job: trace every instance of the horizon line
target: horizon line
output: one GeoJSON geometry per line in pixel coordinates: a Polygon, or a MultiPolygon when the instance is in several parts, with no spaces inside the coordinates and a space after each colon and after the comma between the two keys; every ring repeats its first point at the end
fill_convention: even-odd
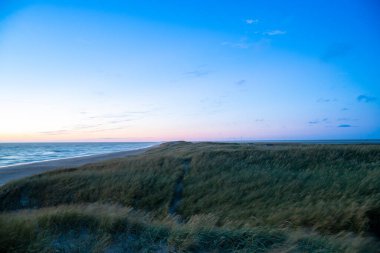
{"type": "Polygon", "coordinates": [[[380,138],[376,139],[377,138],[371,139],[365,138],[361,139],[356,139],[257,139],[259,140],[251,139],[231,139],[209,140],[185,140],[181,139],[175,140],[148,141],[144,140],[139,141],[133,140],[135,141],[126,141],[122,140],[118,141],[117,140],[113,141],[109,141],[103,140],[105,141],[93,140],[95,141],[87,140],[80,140],[58,141],[0,141],[0,144],[14,144],[18,143],[22,144],[33,143],[157,143],[180,142],[180,141],[187,142],[193,142],[197,143],[204,142],[215,142],[238,143],[251,143],[258,142],[262,143],[279,142],[283,143],[290,142],[294,143],[301,142],[368,142],[380,142],[380,138]]]}

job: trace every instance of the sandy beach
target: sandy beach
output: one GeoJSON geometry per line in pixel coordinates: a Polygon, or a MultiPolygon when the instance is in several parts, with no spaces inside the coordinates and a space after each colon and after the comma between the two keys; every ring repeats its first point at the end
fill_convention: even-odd
{"type": "Polygon", "coordinates": [[[126,151],[95,155],[81,157],[69,158],[62,159],[50,161],[39,162],[28,164],[8,166],[9,167],[0,168],[0,186],[5,184],[13,180],[19,179],[25,177],[30,176],[48,171],[59,169],[78,167],[87,164],[118,158],[122,158],[126,157],[140,154],[144,152],[149,148],[142,149],[126,151]]]}

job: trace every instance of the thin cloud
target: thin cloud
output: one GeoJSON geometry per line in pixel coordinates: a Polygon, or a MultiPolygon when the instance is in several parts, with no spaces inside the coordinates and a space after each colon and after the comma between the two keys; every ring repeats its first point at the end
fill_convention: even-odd
{"type": "Polygon", "coordinates": [[[71,130],[57,130],[55,131],[47,131],[39,132],[40,134],[49,135],[59,135],[66,134],[71,132],[71,130]]]}
{"type": "Polygon", "coordinates": [[[86,130],[84,131],[90,130],[96,128],[102,127],[104,125],[102,124],[78,124],[66,129],[57,130],[47,131],[43,131],[38,133],[49,135],[58,135],[70,133],[77,131],[86,130]]]}
{"type": "Polygon", "coordinates": [[[126,128],[130,126],[118,126],[120,127],[107,128],[92,130],[88,132],[91,132],[93,133],[98,132],[104,132],[116,130],[121,130],[126,128]]]}
{"type": "Polygon", "coordinates": [[[96,115],[88,117],[90,119],[120,119],[120,118],[124,119],[124,120],[133,118],[137,116],[140,116],[148,114],[152,112],[153,111],[146,110],[148,111],[126,111],[121,113],[107,114],[96,115]]]}
{"type": "Polygon", "coordinates": [[[351,50],[352,47],[350,45],[343,43],[336,43],[328,46],[325,51],[321,56],[321,60],[327,62],[332,61],[332,60],[346,56],[351,50]]]}
{"type": "MultiPolygon", "coordinates": [[[[127,127],[126,125],[109,128],[105,127],[111,125],[109,124],[113,122],[109,122],[107,123],[102,124],[86,125],[77,125],[65,130],[58,130],[39,132],[40,133],[46,135],[58,135],[69,134],[75,132],[83,132],[81,131],[88,132],[102,132],[106,131],[113,130],[123,129],[127,127]]],[[[116,123],[120,123],[122,122],[118,122],[116,123]]]]}
{"type": "Polygon", "coordinates": [[[97,91],[93,92],[94,95],[99,97],[103,97],[106,96],[106,93],[102,91],[97,91]]]}
{"type": "Polygon", "coordinates": [[[223,42],[222,45],[225,46],[229,46],[233,48],[246,49],[251,47],[251,43],[247,43],[247,42],[242,41],[240,42],[223,42]]]}
{"type": "Polygon", "coordinates": [[[348,124],[341,124],[337,126],[340,128],[347,128],[354,127],[352,125],[348,124]]]}
{"type": "Polygon", "coordinates": [[[250,25],[258,23],[260,21],[257,19],[248,19],[244,22],[246,22],[246,24],[250,25]]]}
{"type": "Polygon", "coordinates": [[[71,126],[69,126],[65,129],[48,131],[40,132],[39,133],[47,135],[57,135],[68,134],[74,132],[100,132],[104,131],[122,129],[129,126],[125,124],[131,123],[130,122],[142,119],[145,115],[150,113],[153,111],[124,111],[124,112],[112,114],[113,113],[107,114],[94,115],[86,117],[90,122],[97,121],[92,124],[78,124],[71,126]],[[114,126],[111,129],[110,126],[114,126]]]}
{"type": "Polygon", "coordinates": [[[328,118],[322,118],[324,119],[319,119],[313,120],[308,122],[309,125],[314,125],[324,123],[328,123],[328,118]]]}
{"type": "Polygon", "coordinates": [[[235,42],[230,42],[226,41],[221,43],[222,46],[227,46],[232,48],[245,49],[253,49],[260,50],[269,46],[271,42],[271,40],[267,38],[263,38],[252,42],[247,38],[241,38],[239,41],[235,42]]]}
{"type": "Polygon", "coordinates": [[[274,36],[279,35],[283,35],[287,33],[286,31],[282,30],[273,30],[269,31],[262,33],[265,35],[274,36]]]}
{"type": "Polygon", "coordinates": [[[335,99],[333,99],[320,98],[315,102],[322,103],[337,102],[338,100],[334,98],[335,99]]]}
{"type": "Polygon", "coordinates": [[[197,78],[206,76],[210,74],[212,72],[205,70],[195,70],[193,71],[189,71],[184,73],[185,76],[191,77],[195,77],[197,78]]]}
{"type": "Polygon", "coordinates": [[[228,96],[226,95],[220,95],[222,96],[214,97],[207,97],[200,100],[202,112],[206,112],[209,114],[214,114],[219,113],[224,111],[228,103],[228,96]]]}
{"type": "Polygon", "coordinates": [[[237,80],[236,85],[241,86],[247,83],[248,82],[244,79],[242,79],[238,81],[237,80]]]}
{"type": "Polygon", "coordinates": [[[360,95],[357,97],[357,101],[360,102],[362,102],[367,103],[374,102],[378,99],[376,97],[364,95],[360,95]]]}
{"type": "Polygon", "coordinates": [[[132,119],[123,119],[121,120],[113,120],[108,122],[108,123],[113,124],[125,123],[128,122],[132,121],[132,119]]]}

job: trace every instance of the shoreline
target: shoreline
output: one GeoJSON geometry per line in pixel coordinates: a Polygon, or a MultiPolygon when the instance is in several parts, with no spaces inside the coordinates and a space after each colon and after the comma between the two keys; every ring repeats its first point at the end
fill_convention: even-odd
{"type": "Polygon", "coordinates": [[[159,142],[158,144],[154,144],[143,148],[137,148],[131,149],[124,151],[116,151],[104,153],[92,154],[86,154],[75,156],[59,158],[55,158],[46,160],[36,161],[19,163],[15,164],[5,165],[0,166],[0,171],[3,169],[7,169],[7,168],[19,166],[24,165],[28,165],[38,163],[48,162],[53,161],[69,159],[76,158],[88,157],[102,155],[106,155],[114,153],[131,151],[143,149],[146,149],[160,144],[159,142]]]}
{"type": "Polygon", "coordinates": [[[73,168],[81,166],[88,164],[100,162],[114,159],[127,157],[141,154],[152,148],[157,145],[155,145],[144,148],[102,154],[81,156],[77,157],[66,158],[37,162],[28,163],[24,164],[12,165],[0,168],[0,187],[5,184],[11,181],[34,175],[54,170],[61,169],[73,168]]]}

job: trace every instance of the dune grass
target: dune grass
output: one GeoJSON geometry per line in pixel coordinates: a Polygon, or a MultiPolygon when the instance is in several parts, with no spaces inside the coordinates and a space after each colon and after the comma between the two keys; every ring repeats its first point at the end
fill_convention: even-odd
{"type": "Polygon", "coordinates": [[[378,252],[380,232],[380,145],[328,145],[197,143],[176,142],[163,144],[141,155],[70,169],[46,173],[13,182],[0,188],[0,252],[200,252],[378,252]],[[179,179],[183,185],[180,202],[176,211],[177,217],[167,214],[179,179]],[[184,175],[185,163],[190,167],[184,175]]]}
{"type": "Polygon", "coordinates": [[[373,252],[375,248],[368,239],[347,234],[343,235],[325,236],[308,231],[291,231],[287,229],[272,229],[260,227],[240,229],[229,229],[214,226],[215,218],[209,215],[194,216],[184,224],[178,224],[170,217],[159,220],[152,217],[148,214],[128,208],[112,205],[88,204],[90,205],[72,205],[2,214],[0,218],[0,252],[360,252],[373,252]]]}

